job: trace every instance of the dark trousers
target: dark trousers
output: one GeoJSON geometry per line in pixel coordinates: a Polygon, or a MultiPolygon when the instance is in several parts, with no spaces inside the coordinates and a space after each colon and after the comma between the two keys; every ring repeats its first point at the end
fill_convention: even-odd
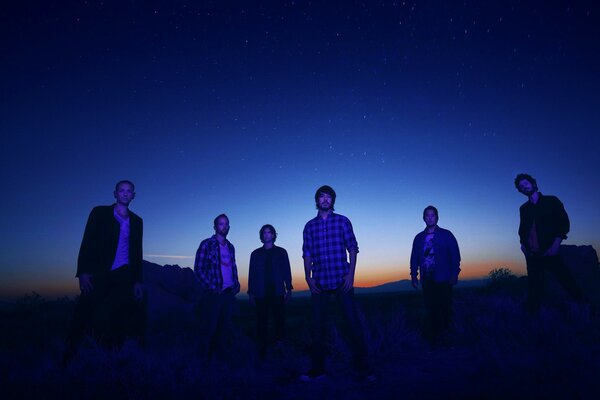
{"type": "Polygon", "coordinates": [[[433,278],[423,278],[421,283],[422,285],[423,294],[427,317],[428,335],[431,340],[435,340],[442,332],[450,328],[452,320],[452,285],[445,282],[435,282],[433,278]]]}
{"type": "Polygon", "coordinates": [[[131,271],[129,266],[123,266],[115,270],[111,271],[103,277],[92,277],[93,289],[88,293],[82,293],[77,301],[72,321],[67,336],[67,352],[74,353],[83,338],[86,329],[94,322],[99,322],[98,330],[100,342],[107,347],[112,348],[121,346],[128,335],[137,335],[144,344],[145,340],[145,312],[142,304],[136,302],[134,296],[134,283],[131,277],[131,271]]]}
{"type": "Polygon", "coordinates": [[[235,296],[232,289],[227,289],[220,293],[208,292],[203,295],[198,308],[202,331],[200,337],[200,341],[199,350],[201,358],[207,361],[211,359],[217,350],[225,347],[231,339],[232,327],[232,312],[235,296]]]}
{"type": "Polygon", "coordinates": [[[564,263],[560,255],[552,256],[529,255],[526,258],[528,278],[528,307],[531,312],[537,312],[540,308],[544,297],[546,293],[547,275],[551,273],[555,276],[559,283],[575,301],[582,301],[582,294],[571,272],[564,263]]]}
{"type": "Polygon", "coordinates": [[[357,315],[354,298],[354,289],[345,292],[340,288],[333,290],[323,291],[319,294],[311,293],[313,308],[313,336],[312,365],[313,369],[324,372],[327,349],[326,343],[327,339],[328,323],[330,319],[329,310],[330,297],[334,294],[338,306],[343,317],[345,334],[352,353],[354,368],[358,371],[362,372],[367,370],[367,349],[362,328],[357,315]]]}
{"type": "Polygon", "coordinates": [[[260,357],[265,357],[268,340],[268,327],[269,315],[272,313],[275,336],[275,340],[281,340],[285,335],[285,305],[284,296],[269,296],[261,298],[255,298],[257,321],[257,348],[260,357]]]}

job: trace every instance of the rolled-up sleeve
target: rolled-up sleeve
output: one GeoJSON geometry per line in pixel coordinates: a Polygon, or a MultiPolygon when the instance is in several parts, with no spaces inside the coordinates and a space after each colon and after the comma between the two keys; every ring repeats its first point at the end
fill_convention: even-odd
{"type": "Polygon", "coordinates": [[[359,251],[357,240],[353,231],[352,225],[349,219],[346,219],[344,230],[344,236],[345,246],[348,252],[351,253],[353,252],[358,253],[359,251]]]}
{"type": "Polygon", "coordinates": [[[302,254],[303,258],[310,257],[312,257],[313,244],[312,233],[309,224],[307,223],[303,231],[303,239],[302,254]]]}

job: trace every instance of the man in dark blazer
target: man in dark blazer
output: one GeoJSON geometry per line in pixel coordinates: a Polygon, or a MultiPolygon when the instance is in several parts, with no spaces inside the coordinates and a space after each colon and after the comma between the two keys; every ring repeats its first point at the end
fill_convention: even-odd
{"type": "Polygon", "coordinates": [[[124,180],[116,184],[114,194],[116,201],[112,206],[96,206],[89,215],[79,253],[76,277],[78,277],[81,294],[77,302],[72,323],[68,333],[65,351],[62,364],[68,364],[75,354],[78,346],[82,339],[86,328],[92,321],[100,307],[105,307],[108,312],[108,322],[103,340],[104,344],[110,347],[117,347],[121,345],[133,321],[139,321],[142,314],[140,305],[143,298],[142,281],[142,248],[143,220],[128,208],[135,196],[135,188],[132,182],[124,180]]]}
{"type": "Polygon", "coordinates": [[[534,314],[539,312],[546,290],[546,280],[548,274],[553,274],[566,291],[577,301],[582,301],[582,294],[571,272],[564,263],[559,253],[561,242],[565,240],[570,229],[570,221],[562,203],[556,196],[544,195],[538,190],[537,182],[531,175],[522,173],[517,175],[514,182],[516,189],[522,194],[528,197],[528,201],[520,206],[520,222],[518,231],[521,245],[521,250],[526,257],[528,290],[528,310],[534,314]]]}
{"type": "Polygon", "coordinates": [[[259,232],[260,239],[263,245],[251,253],[249,269],[248,291],[250,302],[256,306],[257,320],[257,345],[259,356],[262,360],[266,354],[268,338],[268,328],[269,312],[273,314],[275,333],[275,340],[281,340],[285,334],[285,301],[291,297],[292,289],[291,271],[289,258],[286,250],[274,244],[277,236],[276,229],[272,225],[268,224],[262,227],[259,232]]]}

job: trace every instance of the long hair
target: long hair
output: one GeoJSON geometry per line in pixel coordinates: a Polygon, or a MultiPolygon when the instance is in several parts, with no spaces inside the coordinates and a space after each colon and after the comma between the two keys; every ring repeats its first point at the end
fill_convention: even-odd
{"type": "Polygon", "coordinates": [[[273,235],[273,243],[275,243],[277,237],[277,233],[274,227],[270,224],[266,224],[262,226],[259,232],[259,237],[261,242],[264,243],[263,236],[265,230],[267,229],[271,230],[271,231],[273,235]]]}

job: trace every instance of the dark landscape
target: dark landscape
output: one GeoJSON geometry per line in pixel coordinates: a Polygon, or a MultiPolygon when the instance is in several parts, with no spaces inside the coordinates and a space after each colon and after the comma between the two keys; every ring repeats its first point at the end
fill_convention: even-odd
{"type": "Polygon", "coordinates": [[[195,352],[199,328],[195,313],[196,293],[189,269],[145,263],[145,269],[149,302],[148,343],[145,352],[131,339],[121,350],[107,351],[88,336],[74,362],[65,369],[60,368],[63,340],[74,306],[73,299],[47,300],[32,292],[15,303],[3,303],[0,316],[0,369],[2,398],[171,398],[186,397],[211,399],[328,398],[360,399],[367,398],[458,398],[462,399],[547,398],[593,399],[600,393],[600,317],[593,305],[570,302],[557,286],[552,286],[545,306],[537,317],[525,311],[526,277],[518,278],[505,269],[493,270],[485,286],[456,288],[454,332],[446,337],[445,346],[433,347],[423,338],[424,312],[420,291],[356,295],[360,316],[366,332],[371,360],[377,379],[374,384],[353,379],[348,350],[341,332],[332,327],[327,379],[303,384],[297,377],[309,367],[311,306],[309,298],[300,296],[292,299],[287,308],[288,339],[271,346],[265,363],[258,367],[254,343],[255,311],[242,296],[236,302],[234,341],[225,353],[208,365],[201,364],[195,352]]]}

